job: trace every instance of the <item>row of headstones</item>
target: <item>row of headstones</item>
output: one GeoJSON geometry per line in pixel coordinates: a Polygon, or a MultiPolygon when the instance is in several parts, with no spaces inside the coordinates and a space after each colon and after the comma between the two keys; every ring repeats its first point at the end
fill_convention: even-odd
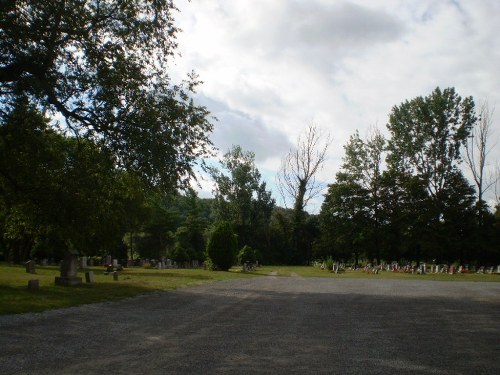
{"type": "MultiPolygon", "coordinates": [[[[396,262],[392,264],[387,266],[387,271],[391,271],[395,272],[406,271],[422,273],[447,273],[451,274],[458,273],[466,273],[471,272],[468,266],[461,266],[435,265],[430,265],[428,268],[425,263],[420,265],[419,267],[415,267],[408,265],[400,267],[396,262]]],[[[476,273],[488,273],[490,274],[494,273],[494,266],[487,269],[484,267],[480,267],[476,273]]],[[[500,265],[497,265],[496,273],[500,273],[500,265]]]]}
{"type": "MultiPolygon", "coordinates": [[[[68,286],[78,285],[82,284],[82,278],[77,275],[78,269],[78,257],[74,254],[67,254],[61,264],[60,276],[55,278],[55,285],[68,286]]],[[[85,278],[87,283],[93,284],[95,280],[93,271],[86,271],[85,274],[85,278]]],[[[30,261],[26,263],[26,272],[32,273],[36,273],[34,261],[30,261]]],[[[39,280],[35,279],[28,281],[28,288],[33,289],[39,289],[39,280]]],[[[118,279],[118,272],[112,272],[113,278],[116,282],[118,279]]]]}
{"type": "Polygon", "coordinates": [[[176,262],[169,259],[153,260],[155,259],[141,259],[138,266],[143,267],[146,263],[157,269],[185,268],[199,268],[203,265],[197,260],[188,261],[184,262],[176,262]]]}

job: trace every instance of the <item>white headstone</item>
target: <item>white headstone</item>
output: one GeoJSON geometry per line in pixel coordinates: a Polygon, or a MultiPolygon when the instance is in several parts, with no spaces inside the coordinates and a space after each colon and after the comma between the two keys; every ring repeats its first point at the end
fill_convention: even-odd
{"type": "Polygon", "coordinates": [[[113,259],[112,262],[113,267],[117,267],[118,265],[118,260],[117,259],[113,259]]]}

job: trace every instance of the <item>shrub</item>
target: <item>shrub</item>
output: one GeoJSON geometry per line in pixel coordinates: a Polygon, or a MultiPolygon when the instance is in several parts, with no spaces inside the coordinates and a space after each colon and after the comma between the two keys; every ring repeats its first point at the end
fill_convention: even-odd
{"type": "Polygon", "coordinates": [[[255,263],[258,259],[258,251],[253,249],[250,246],[246,245],[239,251],[238,256],[238,262],[241,264],[246,263],[244,262],[255,263]]]}
{"type": "Polygon", "coordinates": [[[326,269],[329,270],[333,270],[333,267],[334,263],[332,258],[331,256],[327,258],[326,265],[326,269]]]}
{"type": "Polygon", "coordinates": [[[217,269],[226,271],[234,265],[237,249],[237,239],[229,223],[225,222],[221,222],[216,225],[214,230],[211,234],[207,246],[207,254],[210,259],[217,269]]]}

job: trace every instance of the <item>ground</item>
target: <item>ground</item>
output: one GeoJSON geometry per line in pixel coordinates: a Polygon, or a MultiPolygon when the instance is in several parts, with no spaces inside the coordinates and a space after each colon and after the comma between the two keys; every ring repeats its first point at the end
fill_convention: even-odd
{"type": "Polygon", "coordinates": [[[117,302],[101,303],[37,313],[0,316],[0,366],[2,374],[90,374],[101,373],[124,374],[303,374],[307,373],[342,374],[500,374],[500,283],[425,281],[421,280],[303,278],[295,275],[291,277],[273,276],[232,280],[136,297],[117,302]]]}

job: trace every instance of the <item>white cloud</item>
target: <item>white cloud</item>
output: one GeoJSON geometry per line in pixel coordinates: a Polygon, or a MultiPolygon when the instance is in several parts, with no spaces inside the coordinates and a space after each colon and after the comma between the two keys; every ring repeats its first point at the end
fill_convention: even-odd
{"type": "MultiPolygon", "coordinates": [[[[233,143],[256,152],[258,166],[270,176],[304,127],[313,120],[335,138],[330,151],[329,160],[320,178],[331,181],[340,164],[345,142],[356,128],[363,135],[370,126],[377,124],[383,131],[392,107],[416,96],[427,95],[438,85],[442,88],[453,86],[461,96],[473,95],[477,102],[486,99],[493,105],[500,106],[498,67],[500,63],[500,25],[496,17],[500,12],[500,2],[493,0],[472,1],[396,0],[367,1],[295,0],[200,0],[188,2],[184,0],[177,4],[182,12],[176,17],[183,33],[178,37],[182,58],[175,60],[176,71],[186,72],[195,69],[205,83],[200,89],[200,98],[219,120],[212,138],[224,153],[233,143]]],[[[499,135],[500,113],[497,109],[494,120],[494,127],[499,135]]],[[[491,157],[500,160],[498,146],[491,157]]]]}

